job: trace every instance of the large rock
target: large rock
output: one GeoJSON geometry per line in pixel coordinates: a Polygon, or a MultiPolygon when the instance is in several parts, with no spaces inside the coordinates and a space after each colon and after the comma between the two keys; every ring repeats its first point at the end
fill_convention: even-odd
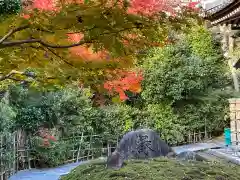
{"type": "Polygon", "coordinates": [[[169,147],[165,141],[161,140],[159,136],[155,131],[148,129],[141,129],[139,130],[130,132],[124,135],[120,142],[118,147],[108,159],[107,163],[107,167],[110,168],[118,169],[122,167],[124,160],[131,159],[146,159],[158,157],[162,156],[166,156],[170,157],[175,156],[175,154],[171,147],[169,147]]]}

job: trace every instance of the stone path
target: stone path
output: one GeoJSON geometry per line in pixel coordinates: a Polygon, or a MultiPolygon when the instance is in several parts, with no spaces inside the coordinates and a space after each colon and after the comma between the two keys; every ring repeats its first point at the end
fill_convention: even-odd
{"type": "Polygon", "coordinates": [[[39,170],[35,169],[21,171],[9,178],[11,179],[8,180],[58,180],[60,176],[67,174],[73,169],[82,163],[80,162],[78,163],[74,163],[62,166],[55,168],[47,169],[43,169],[39,170]]]}
{"type": "Polygon", "coordinates": [[[173,150],[178,154],[185,151],[197,151],[209,149],[215,148],[219,148],[224,146],[224,144],[220,142],[216,143],[200,143],[185,145],[181,146],[173,147],[173,150]]]}
{"type": "Polygon", "coordinates": [[[231,148],[222,148],[218,149],[210,149],[206,151],[206,153],[213,155],[219,158],[224,159],[224,160],[235,164],[240,165],[240,155],[239,150],[235,150],[231,148]]]}
{"type": "MultiPolygon", "coordinates": [[[[60,176],[67,174],[73,169],[82,163],[80,161],[79,163],[75,163],[62,166],[56,168],[46,169],[37,170],[35,169],[21,171],[11,177],[9,180],[58,180],[60,176]]],[[[174,150],[177,154],[186,151],[196,151],[209,149],[213,148],[217,148],[223,146],[223,144],[215,143],[196,143],[198,144],[193,144],[175,147],[173,147],[174,150]]]]}

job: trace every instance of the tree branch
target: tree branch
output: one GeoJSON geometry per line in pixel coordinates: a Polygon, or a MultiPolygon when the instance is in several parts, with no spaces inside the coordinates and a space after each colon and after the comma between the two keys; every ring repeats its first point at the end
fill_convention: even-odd
{"type": "Polygon", "coordinates": [[[92,43],[93,41],[89,40],[91,41],[81,41],[78,43],[73,44],[69,45],[55,45],[49,44],[45,42],[44,42],[40,39],[30,39],[26,40],[20,40],[8,42],[4,42],[0,43],[0,49],[4,49],[2,48],[17,46],[23,44],[38,43],[46,47],[53,48],[60,48],[58,49],[65,48],[69,48],[78,46],[88,43],[92,43]]]}
{"type": "MultiPolygon", "coordinates": [[[[80,41],[80,42],[69,45],[59,45],[49,44],[40,39],[30,39],[26,40],[21,40],[13,41],[1,42],[0,45],[0,49],[4,48],[9,47],[17,46],[23,44],[38,43],[46,47],[50,48],[54,48],[59,49],[75,47],[80,46],[84,44],[93,43],[94,41],[94,39],[84,40],[80,41]]],[[[133,27],[124,29],[114,32],[108,32],[100,34],[99,35],[99,36],[103,35],[112,34],[116,34],[121,32],[126,31],[130,29],[139,28],[137,27],[133,27]]]]}
{"type": "Polygon", "coordinates": [[[14,41],[8,42],[10,41],[0,43],[0,49],[8,47],[18,46],[19,45],[29,43],[36,43],[40,41],[39,39],[30,39],[26,40],[20,40],[14,41]]]}
{"type": "Polygon", "coordinates": [[[67,61],[62,57],[56,53],[51,49],[48,47],[46,47],[47,49],[48,50],[57,57],[59,58],[67,64],[72,67],[76,68],[73,64],[67,61]]]}
{"type": "Polygon", "coordinates": [[[22,26],[11,30],[4,36],[0,39],[0,44],[2,44],[2,42],[3,42],[9,37],[15,33],[22,30],[26,29],[30,26],[28,25],[24,25],[26,26],[22,26]]]}
{"type": "Polygon", "coordinates": [[[1,76],[0,77],[0,81],[2,81],[8,79],[12,79],[11,76],[15,74],[20,74],[20,75],[24,74],[24,72],[16,71],[17,70],[12,70],[11,72],[4,76],[5,75],[1,76]]]}
{"type": "Polygon", "coordinates": [[[67,61],[53,50],[51,48],[45,47],[36,47],[32,45],[28,46],[34,49],[41,50],[45,52],[49,51],[54,55],[60,59],[65,63],[72,67],[76,68],[73,64],[67,61]]]}
{"type": "MultiPolygon", "coordinates": [[[[35,78],[38,77],[34,75],[34,76],[25,72],[18,71],[14,70],[11,71],[11,72],[6,75],[4,75],[0,76],[0,81],[3,81],[8,79],[16,81],[24,81],[20,79],[17,79],[13,77],[12,76],[16,74],[25,75],[27,77],[31,77],[35,80],[37,81],[44,82],[38,79],[35,78]]],[[[45,79],[57,79],[54,77],[48,77],[45,79]]],[[[0,73],[0,74],[4,74],[2,73],[0,73]]]]}

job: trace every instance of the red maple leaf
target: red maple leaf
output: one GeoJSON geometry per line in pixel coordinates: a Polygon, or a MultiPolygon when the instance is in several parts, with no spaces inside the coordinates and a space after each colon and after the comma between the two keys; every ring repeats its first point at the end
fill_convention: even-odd
{"type": "MultiPolygon", "coordinates": [[[[79,46],[70,48],[70,52],[74,55],[80,57],[84,60],[88,60],[92,61],[99,60],[103,60],[107,59],[108,53],[106,51],[92,52],[94,51],[90,48],[83,45],[84,46],[79,46]]],[[[71,33],[67,34],[69,41],[76,43],[80,42],[84,37],[84,35],[80,33],[71,33]]]]}
{"type": "Polygon", "coordinates": [[[54,11],[58,10],[57,6],[56,5],[56,1],[54,0],[34,0],[32,6],[32,8],[34,8],[44,11],[54,11]]]}
{"type": "Polygon", "coordinates": [[[121,100],[125,100],[128,98],[125,93],[125,91],[129,91],[135,93],[139,93],[141,90],[141,82],[143,79],[142,73],[138,73],[131,71],[123,71],[118,75],[120,76],[118,79],[110,81],[105,82],[104,84],[104,88],[108,90],[110,93],[111,94],[114,92],[118,93],[121,100]]]}
{"type": "MultiPolygon", "coordinates": [[[[104,88],[108,90],[111,93],[115,92],[118,93],[121,100],[126,100],[127,98],[125,91],[130,91],[134,93],[139,93],[141,90],[141,82],[143,79],[142,73],[138,73],[130,71],[110,71],[109,74],[116,75],[118,77],[113,80],[106,81],[104,84],[104,88]]],[[[181,0],[130,0],[130,5],[127,10],[127,13],[139,15],[151,16],[157,13],[162,12],[170,12],[173,16],[175,12],[175,8],[181,5],[181,0]]],[[[83,45],[76,47],[70,48],[71,54],[75,56],[80,57],[84,60],[105,60],[109,58],[109,53],[103,50],[94,54],[93,49],[88,46],[83,45]]],[[[57,1],[59,0],[33,0],[33,4],[31,7],[32,9],[36,8],[42,11],[50,11],[54,12],[60,10],[62,6],[58,6],[57,1]]],[[[72,34],[67,34],[69,41],[77,43],[81,41],[84,37],[84,35],[80,33],[78,34],[72,34]]],[[[131,46],[128,40],[133,41],[138,39],[137,35],[132,34],[127,37],[127,40],[123,40],[124,44],[131,46]]],[[[79,3],[79,4],[83,3],[83,0],[66,0],[65,3],[79,3]]],[[[166,41],[162,43],[158,43],[154,42],[150,45],[157,46],[161,46],[170,42],[166,41]]],[[[117,4],[119,7],[123,7],[123,1],[120,0],[117,4]]],[[[114,1],[110,0],[106,6],[113,5],[114,1]]],[[[31,15],[23,15],[24,18],[28,19],[31,15]]]]}
{"type": "Polygon", "coordinates": [[[181,5],[181,1],[179,0],[131,0],[130,2],[130,6],[128,10],[128,13],[135,14],[140,14],[150,16],[160,12],[168,12],[173,13],[175,10],[175,8],[181,5]]]}

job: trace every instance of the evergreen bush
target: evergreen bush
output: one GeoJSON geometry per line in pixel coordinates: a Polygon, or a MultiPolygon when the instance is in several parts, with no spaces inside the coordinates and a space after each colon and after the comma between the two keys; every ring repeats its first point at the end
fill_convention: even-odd
{"type": "Polygon", "coordinates": [[[22,0],[0,0],[0,15],[15,14],[19,12],[20,12],[21,8],[22,8],[21,1],[22,0]]]}
{"type": "MultiPolygon", "coordinates": [[[[155,112],[154,116],[157,117],[167,113],[172,114],[177,118],[172,125],[170,129],[174,129],[178,127],[184,128],[184,130],[180,132],[186,135],[190,132],[203,132],[206,130],[213,133],[218,132],[223,132],[223,129],[229,122],[227,117],[228,113],[228,98],[232,96],[226,91],[227,86],[231,86],[232,82],[231,81],[227,63],[221,53],[219,45],[213,38],[209,32],[201,26],[196,26],[186,35],[180,35],[176,44],[170,45],[163,48],[156,48],[149,50],[143,61],[144,74],[143,89],[141,96],[145,101],[146,104],[164,104],[172,109],[171,113],[165,108],[167,112],[155,112]]],[[[163,121],[168,122],[171,117],[166,117],[163,121]]]]}

